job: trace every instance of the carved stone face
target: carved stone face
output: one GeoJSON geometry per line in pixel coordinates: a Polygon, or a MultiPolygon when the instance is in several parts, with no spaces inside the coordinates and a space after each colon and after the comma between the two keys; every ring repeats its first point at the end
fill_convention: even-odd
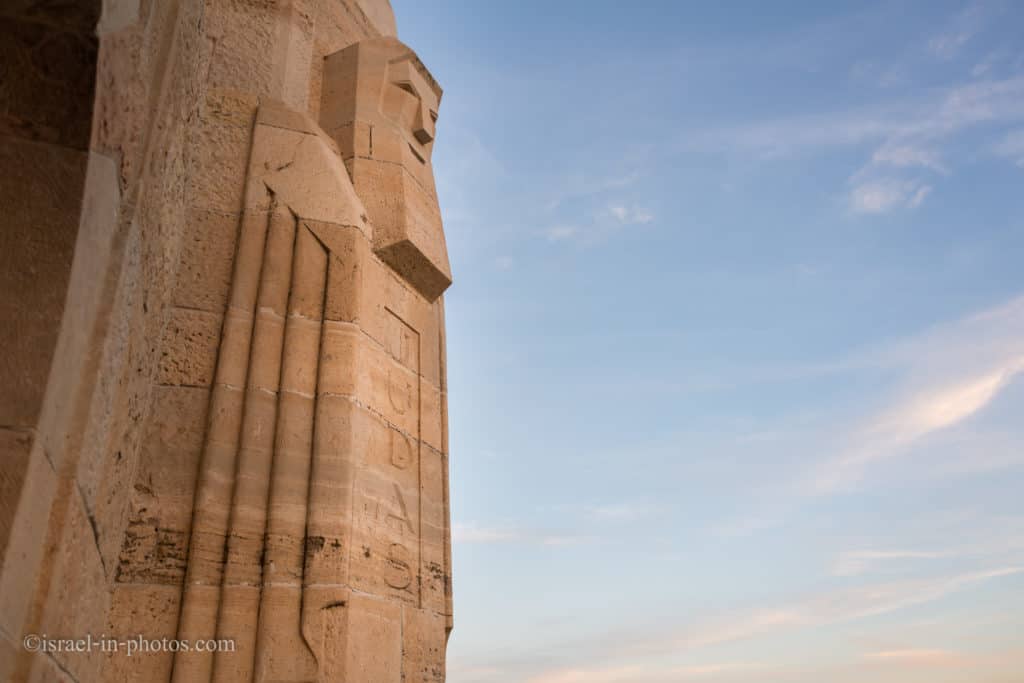
{"type": "Polygon", "coordinates": [[[380,103],[381,113],[399,129],[406,138],[414,154],[422,163],[426,163],[430,158],[435,131],[435,123],[438,116],[439,96],[426,80],[411,58],[402,58],[388,63],[387,77],[380,103]]]}
{"type": "Polygon", "coordinates": [[[375,252],[429,301],[436,299],[452,282],[432,171],[431,160],[441,89],[412,50],[393,37],[364,40],[325,58],[320,121],[321,127],[337,142],[357,192],[365,207],[373,227],[375,252]]]}

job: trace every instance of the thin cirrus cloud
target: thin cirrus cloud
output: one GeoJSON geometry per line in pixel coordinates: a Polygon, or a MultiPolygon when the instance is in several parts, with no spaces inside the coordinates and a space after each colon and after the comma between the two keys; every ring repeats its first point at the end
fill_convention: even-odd
{"type": "Polygon", "coordinates": [[[871,161],[873,164],[894,166],[899,168],[914,167],[921,167],[948,175],[949,170],[942,162],[938,153],[928,148],[906,143],[889,143],[881,146],[873,153],[871,161]]]}
{"type": "Polygon", "coordinates": [[[961,654],[947,650],[935,649],[919,649],[884,650],[866,653],[862,656],[868,660],[895,662],[916,667],[944,667],[964,660],[961,654]]]}
{"type": "Polygon", "coordinates": [[[977,427],[970,419],[981,414],[1024,372],[1024,295],[1019,295],[1004,303],[933,327],[921,333],[862,350],[828,364],[828,373],[877,371],[894,377],[889,388],[879,389],[872,400],[878,407],[863,414],[844,414],[826,426],[802,425],[791,431],[794,452],[805,454],[776,484],[777,497],[710,527],[714,534],[721,537],[746,536],[767,529],[782,527],[797,509],[810,500],[849,493],[892,480],[876,471],[889,463],[915,463],[928,459],[927,477],[949,477],[1021,466],[1018,435],[977,427]],[[816,454],[827,447],[824,457],[816,454]]]}
{"type": "MultiPolygon", "coordinates": [[[[538,672],[524,678],[531,683],[565,683],[601,681],[608,683],[662,682],[740,677],[735,680],[747,680],[763,667],[739,660],[689,664],[667,663],[664,658],[699,658],[703,651],[726,645],[774,637],[786,632],[800,632],[877,616],[944,599],[953,594],[1024,572],[1024,566],[1005,566],[957,574],[896,582],[881,582],[827,591],[783,604],[693,620],[690,624],[672,628],[665,625],[629,628],[627,632],[611,632],[589,642],[581,652],[568,643],[554,651],[566,653],[563,662],[550,661],[538,672]]],[[[912,659],[911,650],[876,650],[876,659],[912,659]]],[[[529,653],[522,653],[522,665],[533,659],[529,653]]]]}
{"type": "Polygon", "coordinates": [[[860,482],[869,466],[879,461],[907,454],[913,445],[925,437],[960,424],[984,410],[1024,371],[1024,296],[1019,296],[1004,304],[933,329],[926,333],[868,353],[853,362],[890,365],[902,371],[906,378],[903,387],[887,401],[887,405],[848,431],[839,454],[816,466],[812,476],[811,491],[817,495],[847,490],[860,482]]]}
{"type": "Polygon", "coordinates": [[[814,482],[816,493],[828,493],[849,488],[859,482],[867,466],[873,462],[901,455],[913,443],[934,432],[948,428],[971,417],[986,407],[1024,368],[1024,355],[1006,359],[984,373],[966,376],[922,390],[896,403],[870,420],[853,439],[854,443],[841,455],[818,469],[814,482]]]}
{"type": "Polygon", "coordinates": [[[976,2],[969,5],[951,18],[944,30],[932,36],[928,42],[928,50],[933,56],[943,60],[949,60],[955,58],[966,45],[980,33],[991,16],[984,5],[976,2]]]}
{"type": "Polygon", "coordinates": [[[572,223],[557,223],[542,231],[549,242],[575,241],[585,244],[599,243],[618,231],[631,226],[640,226],[648,224],[655,220],[654,213],[640,205],[620,203],[610,203],[606,207],[594,212],[590,220],[572,223]]]}
{"type": "Polygon", "coordinates": [[[723,675],[751,671],[757,667],[744,663],[722,663],[714,664],[679,666],[635,665],[577,668],[563,668],[542,672],[527,679],[527,683],[667,683],[671,681],[693,681],[720,680],[723,675]]]}
{"type": "Polygon", "coordinates": [[[620,224],[625,225],[645,224],[654,220],[654,216],[649,210],[636,206],[628,206],[621,204],[613,204],[608,206],[608,211],[620,224]]]}
{"type": "Polygon", "coordinates": [[[931,192],[932,187],[921,182],[895,179],[885,179],[863,183],[853,188],[850,195],[850,205],[852,210],[858,213],[874,214],[887,212],[899,208],[916,208],[920,206],[931,192]]]}
{"type": "Polygon", "coordinates": [[[455,523],[452,529],[452,542],[456,544],[474,544],[517,543],[550,546],[578,545],[592,540],[589,536],[569,533],[565,534],[541,530],[523,528],[516,526],[480,526],[473,523],[455,523]]]}
{"type": "Polygon", "coordinates": [[[864,574],[885,563],[893,561],[918,560],[928,560],[942,558],[950,555],[946,552],[935,552],[911,550],[888,550],[884,551],[872,550],[845,551],[838,557],[832,572],[832,576],[847,577],[864,574]]]}
{"type": "Polygon", "coordinates": [[[1007,566],[941,577],[894,582],[870,584],[823,593],[800,601],[723,618],[696,625],[674,637],[666,646],[696,649],[773,633],[783,629],[816,627],[879,615],[938,600],[975,585],[1024,572],[1024,566],[1007,566]]]}
{"type": "MultiPolygon", "coordinates": [[[[940,176],[952,174],[950,162],[943,159],[942,147],[960,135],[982,127],[1012,126],[1024,120],[1024,75],[999,79],[990,79],[949,86],[937,93],[930,91],[854,109],[822,113],[809,113],[768,121],[748,122],[700,132],[684,141],[684,147],[751,157],[757,160],[766,161],[869,145],[876,146],[865,165],[850,178],[849,206],[854,213],[879,215],[898,209],[913,209],[921,206],[934,189],[935,183],[924,179],[893,176],[892,172],[912,169],[940,176]]],[[[1002,140],[987,147],[993,155],[1024,166],[1024,138],[1017,132],[1004,130],[1002,140]]]]}

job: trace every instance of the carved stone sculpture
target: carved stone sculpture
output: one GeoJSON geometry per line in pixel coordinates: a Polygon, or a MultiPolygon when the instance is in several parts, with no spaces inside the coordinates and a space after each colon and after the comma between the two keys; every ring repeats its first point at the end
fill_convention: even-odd
{"type": "Polygon", "coordinates": [[[326,57],[319,122],[282,104],[261,103],[256,118],[228,308],[223,325],[196,496],[178,637],[184,639],[230,638],[236,642],[236,652],[178,654],[172,678],[182,683],[197,681],[444,681],[444,647],[452,624],[443,304],[439,297],[451,281],[430,159],[441,89],[413,52],[393,37],[367,39],[326,57]]]}

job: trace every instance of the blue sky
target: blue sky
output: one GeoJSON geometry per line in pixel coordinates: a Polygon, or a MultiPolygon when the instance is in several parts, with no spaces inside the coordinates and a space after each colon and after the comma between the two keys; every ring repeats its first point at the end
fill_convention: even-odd
{"type": "Polygon", "coordinates": [[[452,683],[658,683],[676,681],[1010,683],[1024,668],[1024,251],[1024,6],[1010,2],[794,3],[394,2],[400,37],[417,51],[445,88],[433,158],[455,280],[447,300],[456,628],[448,648],[452,683]]]}

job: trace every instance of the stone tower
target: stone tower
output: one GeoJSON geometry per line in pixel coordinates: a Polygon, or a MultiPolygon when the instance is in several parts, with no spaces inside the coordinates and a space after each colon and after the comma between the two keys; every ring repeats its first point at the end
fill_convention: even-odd
{"type": "Polygon", "coordinates": [[[0,12],[5,35],[0,161],[9,165],[0,189],[5,212],[3,272],[9,355],[1,369],[9,392],[0,419],[0,681],[338,681],[378,683],[445,680],[445,647],[452,625],[443,293],[452,281],[430,160],[442,88],[413,51],[398,40],[388,0],[103,0],[73,13],[47,0],[17,0],[0,12]]]}

